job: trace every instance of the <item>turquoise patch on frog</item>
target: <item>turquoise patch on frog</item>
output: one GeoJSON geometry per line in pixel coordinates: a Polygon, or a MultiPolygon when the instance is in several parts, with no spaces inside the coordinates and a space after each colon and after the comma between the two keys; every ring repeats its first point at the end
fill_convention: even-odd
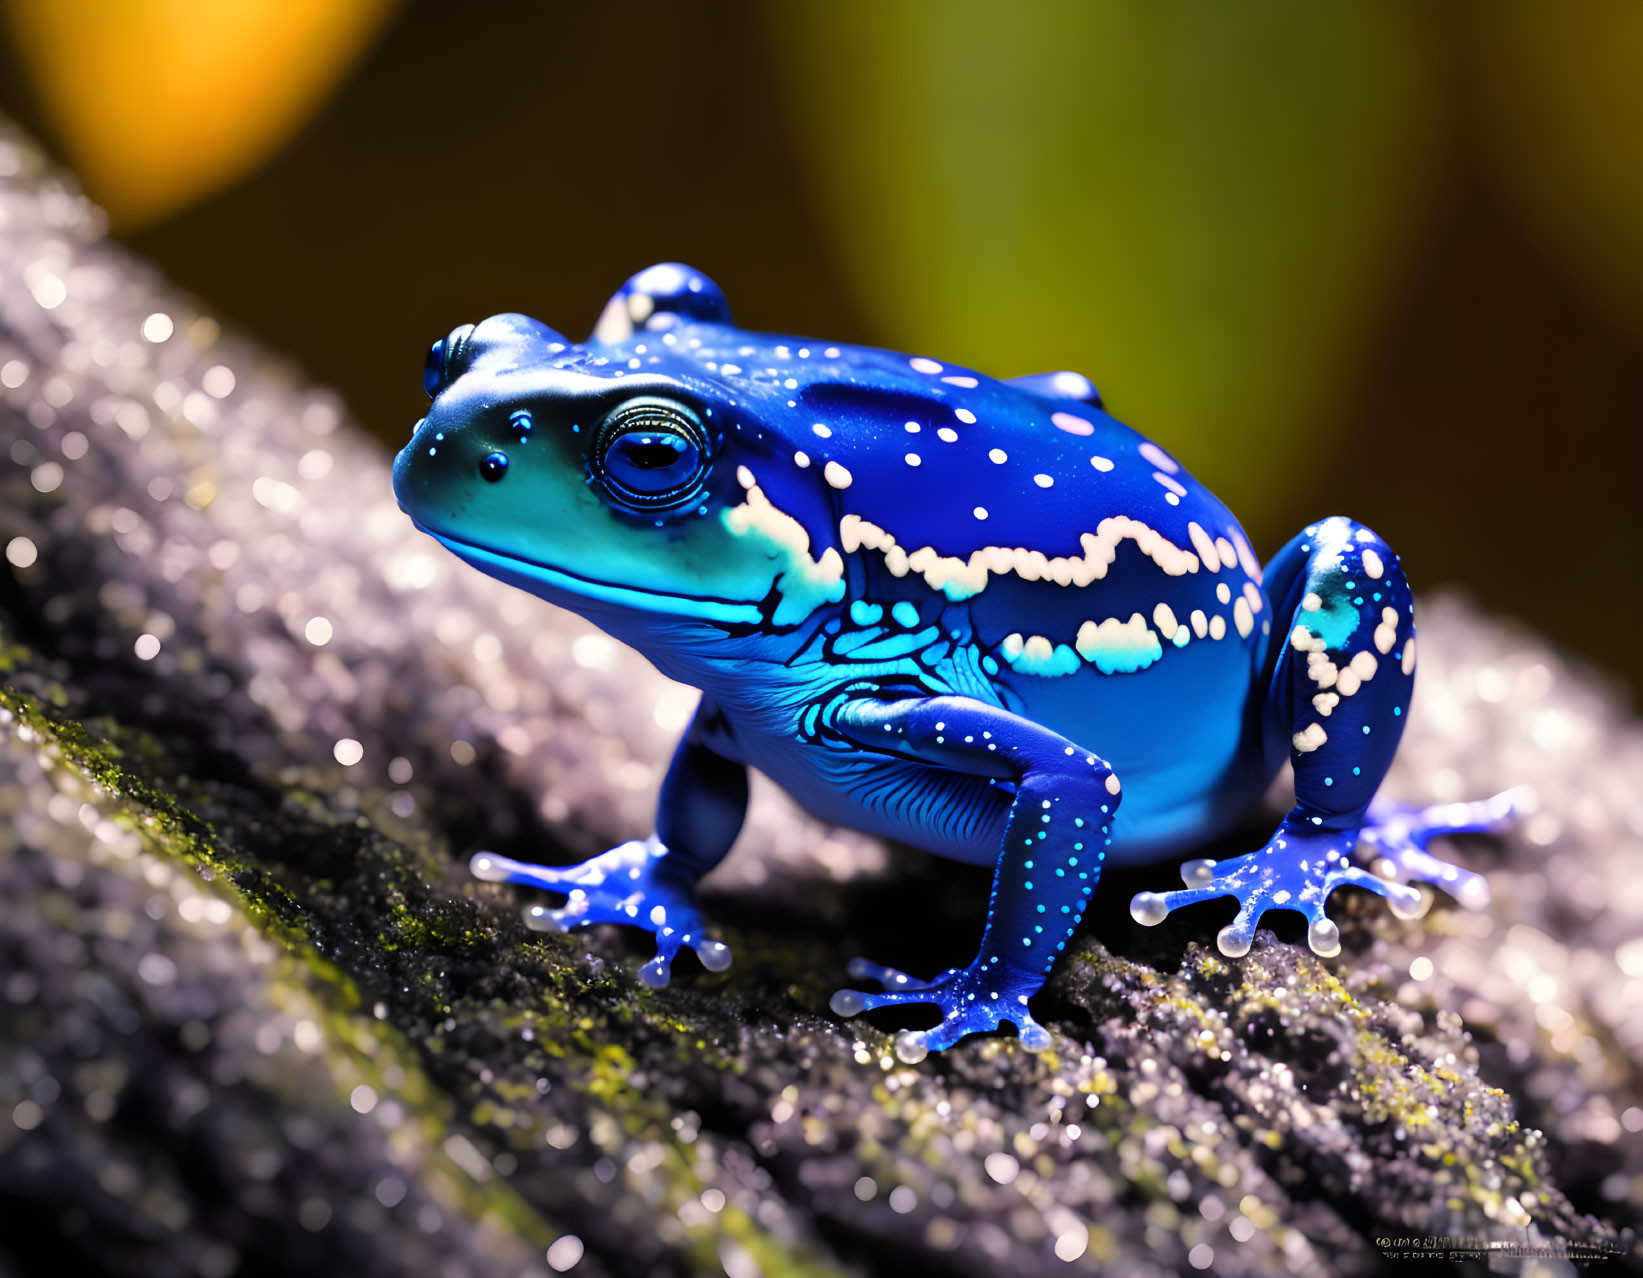
{"type": "Polygon", "coordinates": [[[1045,655],[1042,644],[1019,646],[1019,637],[1013,636],[1006,641],[1001,653],[1012,668],[1019,673],[1049,678],[1066,676],[1076,673],[1081,665],[1078,653],[1066,644],[1057,644],[1045,655]]]}
{"type": "Polygon", "coordinates": [[[1303,610],[1300,615],[1302,623],[1331,650],[1341,649],[1360,624],[1360,613],[1344,592],[1337,594],[1331,591],[1329,595],[1319,594],[1323,605],[1317,610],[1303,610]]]}
{"type": "Polygon", "coordinates": [[[1158,636],[1137,613],[1126,625],[1110,619],[1099,626],[1088,627],[1079,637],[1077,650],[1087,660],[1096,666],[1103,674],[1132,673],[1145,669],[1161,658],[1163,650],[1158,636]]]}

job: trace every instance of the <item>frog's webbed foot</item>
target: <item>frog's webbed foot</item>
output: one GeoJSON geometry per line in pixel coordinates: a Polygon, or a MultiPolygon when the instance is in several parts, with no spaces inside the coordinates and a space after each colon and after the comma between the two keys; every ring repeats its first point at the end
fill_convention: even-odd
{"type": "Polygon", "coordinates": [[[1242,904],[1237,917],[1217,936],[1220,950],[1233,958],[1248,952],[1259,917],[1269,908],[1297,909],[1309,919],[1308,941],[1315,952],[1328,957],[1339,952],[1339,929],[1326,915],[1324,901],[1338,886],[1359,886],[1385,897],[1398,918],[1418,918],[1430,904],[1429,896],[1411,884],[1422,881],[1441,888],[1467,908],[1482,908],[1490,898],[1484,876],[1440,859],[1426,850],[1431,839],[1445,834],[1503,831],[1533,805],[1533,793],[1522,786],[1483,801],[1418,807],[1392,802],[1374,804],[1356,835],[1305,828],[1288,819],[1264,849],[1226,861],[1196,860],[1182,864],[1183,889],[1164,893],[1141,892],[1132,899],[1131,914],[1140,924],[1155,925],[1177,908],[1230,894],[1242,904]],[[1382,871],[1378,875],[1354,863],[1354,854],[1382,871]]]}
{"type": "Polygon", "coordinates": [[[1387,876],[1404,883],[1423,882],[1438,886],[1467,908],[1481,908],[1489,902],[1489,888],[1483,876],[1440,859],[1426,850],[1434,837],[1459,833],[1501,833],[1514,825],[1518,818],[1532,810],[1536,802],[1533,790],[1521,785],[1482,801],[1441,804],[1422,807],[1388,801],[1372,804],[1360,836],[1359,854],[1387,876]]]}
{"type": "Polygon", "coordinates": [[[1298,828],[1286,822],[1263,849],[1225,861],[1199,860],[1185,863],[1182,873],[1186,888],[1163,893],[1140,892],[1131,901],[1131,915],[1146,926],[1156,925],[1177,908],[1225,896],[1237,898],[1241,907],[1235,919],[1218,933],[1217,944],[1223,954],[1237,958],[1249,952],[1259,920],[1268,909],[1294,909],[1308,918],[1308,943],[1315,952],[1325,957],[1340,953],[1339,927],[1326,915],[1325,901],[1337,887],[1360,886],[1387,898],[1399,917],[1414,917],[1423,907],[1422,893],[1413,887],[1379,878],[1351,862],[1355,834],[1298,828]]]}
{"type": "Polygon", "coordinates": [[[857,980],[873,980],[886,988],[877,993],[843,989],[834,992],[829,1005],[834,1014],[847,1018],[881,1007],[926,1004],[935,1005],[943,1014],[939,1024],[927,1030],[903,1030],[896,1036],[896,1054],[905,1063],[917,1063],[930,1052],[944,1050],[970,1034],[992,1032],[1005,1020],[1015,1025],[1024,1048],[1037,1053],[1050,1048],[1051,1033],[1032,1018],[1027,1008],[1029,998],[1041,988],[1044,979],[1008,968],[979,962],[964,969],[952,968],[928,982],[858,957],[849,964],[849,974],[857,980]]]}
{"type": "Polygon", "coordinates": [[[704,967],[717,972],[729,967],[732,955],[727,945],[707,938],[692,879],[669,871],[666,847],[655,838],[626,842],[575,866],[553,867],[516,861],[488,852],[477,853],[470,859],[470,871],[480,880],[524,884],[567,896],[563,907],[529,906],[524,913],[526,925],[536,931],[557,932],[595,923],[614,923],[645,928],[657,936],[657,955],[640,969],[639,978],[656,989],[668,985],[673,960],[684,946],[693,949],[704,967]]]}

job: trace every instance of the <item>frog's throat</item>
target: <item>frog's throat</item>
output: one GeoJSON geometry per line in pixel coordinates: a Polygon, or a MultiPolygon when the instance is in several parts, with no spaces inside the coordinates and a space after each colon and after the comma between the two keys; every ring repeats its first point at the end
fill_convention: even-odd
{"type": "Polygon", "coordinates": [[[570,595],[576,598],[622,608],[731,625],[757,624],[763,619],[759,606],[743,601],[637,589],[579,576],[524,558],[500,552],[438,532],[418,523],[416,527],[432,536],[453,553],[486,574],[554,602],[560,602],[554,595],[570,595]]]}

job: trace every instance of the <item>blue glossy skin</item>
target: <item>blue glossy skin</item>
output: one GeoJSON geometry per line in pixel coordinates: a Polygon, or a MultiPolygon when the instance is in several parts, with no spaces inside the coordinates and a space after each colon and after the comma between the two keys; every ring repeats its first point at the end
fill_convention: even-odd
{"type": "Polygon", "coordinates": [[[1218,940],[1224,953],[1244,954],[1264,909],[1300,909],[1320,954],[1340,948],[1323,901],[1337,885],[1363,885],[1410,912],[1424,900],[1410,880],[1437,882],[1467,901],[1484,899],[1483,880],[1425,853],[1434,833],[1495,827],[1511,816],[1511,797],[1419,813],[1369,807],[1400,739],[1415,667],[1412,601],[1396,555],[1371,531],[1343,517],[1311,525],[1262,569],[1230,511],[1161,450],[1107,414],[1086,379],[1068,372],[1004,381],[928,359],[735,329],[719,289],[690,268],[668,264],[640,273],[613,297],[588,343],[576,344],[525,316],[498,315],[434,345],[424,383],[434,402],[395,464],[395,494],[419,526],[480,569],[584,615],[704,695],[663,787],[655,835],[562,870],[476,855],[475,874],[564,892],[567,905],[526,914],[541,929],[612,920],[652,929],[659,951],[640,975],[662,985],[681,946],[722,968],[730,953],[704,935],[694,885],[731,847],[746,808],[746,766],[753,762],[821,818],[997,869],[978,958],[927,982],[857,959],[850,971],[886,989],[833,996],[842,1016],[891,1003],[934,1003],[941,1023],[900,1037],[905,1060],[1011,1021],[1034,1050],[1051,1041],[1026,1008],[1070,937],[1106,863],[1159,860],[1227,831],[1249,813],[1287,756],[1294,764],[1298,804],[1263,848],[1224,864],[1188,862],[1185,890],[1137,895],[1131,910],[1145,924],[1193,901],[1232,894],[1244,907],[1218,940]],[[1398,882],[1362,869],[1360,841],[1388,863],[1398,882]]]}

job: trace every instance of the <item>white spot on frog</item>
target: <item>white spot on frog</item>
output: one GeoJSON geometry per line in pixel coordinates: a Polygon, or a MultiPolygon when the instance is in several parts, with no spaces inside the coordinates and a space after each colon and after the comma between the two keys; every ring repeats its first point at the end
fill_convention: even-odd
{"type": "Polygon", "coordinates": [[[1336,682],[1336,688],[1342,697],[1353,696],[1358,690],[1360,685],[1372,679],[1378,668],[1378,662],[1373,654],[1366,650],[1356,653],[1346,667],[1340,670],[1336,682]]]}
{"type": "Polygon", "coordinates": [[[1124,623],[1115,618],[1107,618],[1101,622],[1085,621],[1077,632],[1076,645],[1078,652],[1104,673],[1129,673],[1147,668],[1162,656],[1162,646],[1158,635],[1147,626],[1145,618],[1137,611],[1124,623]]]}
{"type": "Polygon", "coordinates": [[[1301,732],[1293,735],[1292,740],[1293,747],[1297,752],[1305,754],[1315,751],[1327,742],[1328,738],[1325,729],[1319,724],[1315,722],[1301,732]]]}
{"type": "Polygon", "coordinates": [[[1188,536],[1204,565],[1210,572],[1219,572],[1220,568],[1219,556],[1213,541],[1202,527],[1195,522],[1188,522],[1188,536]]]}
{"type": "Polygon", "coordinates": [[[1152,442],[1144,440],[1138,447],[1138,453],[1152,465],[1170,474],[1176,474],[1180,469],[1179,465],[1152,442]]]}
{"type": "Polygon", "coordinates": [[[1051,421],[1058,428],[1070,434],[1077,436],[1088,436],[1094,433],[1094,425],[1085,419],[1064,411],[1059,411],[1052,414],[1051,421]]]}
{"type": "Polygon", "coordinates": [[[761,542],[768,556],[780,566],[780,600],[772,617],[778,625],[796,624],[825,602],[839,603],[844,597],[843,562],[838,551],[829,547],[818,560],[810,555],[810,535],[796,519],[772,505],[756,484],[748,488],[746,502],[721,512],[723,524],[732,535],[761,542]]]}
{"type": "Polygon", "coordinates": [[[932,590],[941,590],[954,602],[975,596],[985,588],[989,575],[1012,573],[1027,581],[1046,580],[1061,585],[1084,586],[1105,576],[1120,543],[1129,539],[1169,576],[1180,576],[1197,569],[1198,560],[1143,523],[1124,516],[1112,516],[1101,521],[1096,533],[1081,534],[1082,556],[1052,558],[1039,551],[1016,547],[986,546],[971,552],[967,558],[942,555],[929,546],[906,553],[887,530],[853,514],[842,517],[839,528],[840,542],[846,554],[862,547],[881,551],[892,574],[902,576],[910,569],[921,574],[932,590]]]}
{"type": "Polygon", "coordinates": [[[916,357],[909,360],[909,365],[914,371],[930,375],[940,374],[943,367],[939,362],[923,357],[916,357]]]}
{"type": "Polygon", "coordinates": [[[1060,677],[1075,673],[1080,667],[1078,654],[1065,644],[1055,644],[1046,637],[1038,635],[1026,637],[1016,633],[1006,637],[999,650],[1006,660],[1017,672],[1045,677],[1060,677]]]}
{"type": "Polygon", "coordinates": [[[1323,653],[1326,645],[1322,638],[1314,635],[1312,631],[1304,624],[1297,624],[1291,634],[1291,642],[1296,651],[1311,653],[1323,653]]]}
{"type": "Polygon", "coordinates": [[[850,471],[836,461],[829,461],[824,468],[824,478],[829,485],[836,489],[842,490],[848,488],[854,480],[850,471]]]}

